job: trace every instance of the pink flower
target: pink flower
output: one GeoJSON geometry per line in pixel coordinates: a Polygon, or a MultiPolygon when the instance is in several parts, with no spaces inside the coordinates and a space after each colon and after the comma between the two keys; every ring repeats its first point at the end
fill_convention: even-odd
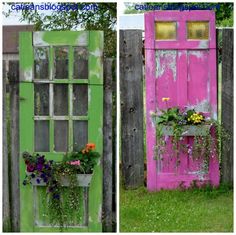
{"type": "Polygon", "coordinates": [[[80,160],[76,160],[78,161],[72,161],[67,164],[74,165],[80,165],[80,160]]]}

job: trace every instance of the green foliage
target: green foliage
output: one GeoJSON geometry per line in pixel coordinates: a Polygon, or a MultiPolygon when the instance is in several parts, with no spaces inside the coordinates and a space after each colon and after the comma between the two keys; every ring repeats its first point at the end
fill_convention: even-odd
{"type": "MultiPolygon", "coordinates": [[[[192,8],[197,6],[203,8],[201,9],[206,9],[213,8],[214,11],[215,9],[216,15],[216,26],[219,27],[233,27],[233,3],[228,3],[230,2],[224,3],[203,3],[199,2],[191,3],[180,3],[170,2],[160,3],[154,2],[156,3],[139,3],[140,4],[154,5],[160,9],[160,10],[164,10],[168,9],[175,10],[184,9],[184,7],[192,7],[192,8]],[[219,4],[219,8],[215,7],[215,6],[219,4]]],[[[137,11],[134,6],[138,3],[127,3],[126,2],[126,7],[125,14],[134,14],[148,12],[144,10],[139,10],[137,11]]]]}
{"type": "MultiPolygon", "coordinates": [[[[63,3],[54,3],[63,6],[70,4],[75,4],[78,6],[78,10],[69,10],[53,11],[49,13],[44,11],[34,10],[29,10],[25,9],[20,11],[21,15],[21,21],[26,21],[31,24],[34,24],[36,30],[55,31],[60,30],[60,31],[69,30],[78,30],[82,29],[89,30],[103,30],[104,32],[105,45],[104,52],[105,56],[110,57],[116,57],[116,34],[115,30],[116,24],[116,3],[63,3]],[[91,8],[91,10],[82,10],[86,6],[91,8]],[[93,6],[98,6],[94,8],[93,6]]],[[[14,17],[15,11],[10,9],[8,12],[4,12],[4,15],[8,17],[14,17]]],[[[23,4],[32,4],[36,5],[36,3],[29,3],[20,3],[23,4]]],[[[14,3],[4,3],[9,5],[16,4],[14,3]]]]}
{"type": "Polygon", "coordinates": [[[46,184],[46,198],[45,203],[47,204],[46,215],[49,219],[49,223],[53,226],[58,225],[62,232],[66,226],[78,224],[78,218],[82,217],[80,211],[81,194],[76,177],[77,174],[92,174],[95,166],[97,164],[100,154],[94,151],[95,149],[95,144],[87,144],[85,148],[80,151],[65,155],[63,161],[59,162],[49,161],[45,159],[45,157],[38,154],[32,155],[27,152],[22,153],[26,166],[26,176],[23,185],[31,184],[33,180],[39,184],[42,182],[46,184]],[[61,183],[63,178],[69,180],[69,185],[66,189],[61,183]]]}
{"type": "MultiPolygon", "coordinates": [[[[93,171],[95,165],[97,165],[98,160],[100,156],[101,155],[97,152],[91,151],[87,153],[83,154],[80,150],[80,152],[75,152],[67,154],[63,160],[64,162],[78,160],[80,161],[80,167],[81,167],[83,172],[87,174],[91,174],[93,171]]],[[[64,164],[63,165],[64,167],[64,164]]]]}
{"type": "Polygon", "coordinates": [[[179,155],[181,152],[186,153],[194,159],[203,158],[204,162],[203,167],[204,172],[208,172],[209,161],[210,157],[215,154],[220,158],[221,148],[222,144],[226,144],[230,140],[230,136],[219,122],[209,118],[206,119],[203,114],[195,112],[194,108],[190,110],[180,111],[178,107],[173,107],[166,110],[160,110],[161,114],[160,115],[154,114],[153,115],[156,119],[156,138],[155,155],[156,159],[162,159],[162,155],[166,152],[166,145],[169,140],[172,144],[173,153],[169,153],[171,158],[175,155],[177,167],[180,163],[179,155]],[[203,135],[197,133],[193,138],[193,145],[188,145],[184,140],[184,132],[193,126],[197,126],[199,128],[206,128],[206,124],[209,126],[209,130],[203,135]],[[163,128],[172,128],[169,130],[174,130],[170,137],[169,134],[163,132],[163,128]]]}
{"type": "Polygon", "coordinates": [[[141,232],[233,232],[233,191],[227,187],[221,186],[217,189],[207,186],[205,188],[197,189],[195,188],[188,190],[161,191],[157,192],[148,192],[146,188],[142,187],[136,190],[125,190],[121,187],[120,208],[120,228],[121,232],[132,232],[136,233],[141,232]]]}
{"type": "Polygon", "coordinates": [[[158,116],[157,119],[157,124],[168,123],[172,123],[177,122],[181,120],[181,115],[179,109],[180,108],[175,107],[173,108],[169,108],[166,110],[161,110],[162,114],[163,115],[158,116]]]}

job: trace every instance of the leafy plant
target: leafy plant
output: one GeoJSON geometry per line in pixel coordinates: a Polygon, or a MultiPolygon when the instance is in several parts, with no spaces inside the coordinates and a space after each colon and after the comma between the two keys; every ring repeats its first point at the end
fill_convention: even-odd
{"type": "MultiPolygon", "coordinates": [[[[156,155],[156,159],[162,159],[163,154],[166,152],[166,145],[168,140],[171,139],[172,147],[173,151],[173,155],[177,157],[176,163],[178,166],[180,162],[179,158],[179,154],[182,152],[187,153],[194,158],[203,157],[204,163],[204,171],[208,170],[209,162],[209,158],[214,154],[220,155],[221,146],[224,142],[229,140],[230,138],[229,134],[226,132],[220,123],[206,116],[202,113],[197,112],[193,109],[185,109],[181,110],[177,107],[173,107],[165,110],[160,110],[161,114],[160,115],[154,114],[156,117],[156,136],[157,144],[155,148],[156,155]],[[198,135],[194,136],[194,140],[192,145],[189,145],[184,142],[183,143],[185,131],[189,128],[193,126],[204,127],[205,125],[209,125],[209,130],[203,135],[198,135]],[[163,132],[164,127],[171,127],[173,131],[170,139],[167,134],[163,132]]],[[[168,101],[167,98],[163,98],[162,101],[168,101]]]]}
{"type": "Polygon", "coordinates": [[[80,205],[80,190],[77,184],[76,174],[92,174],[95,166],[97,165],[100,154],[94,151],[95,149],[95,144],[89,143],[81,151],[72,153],[70,154],[66,154],[61,162],[57,162],[50,160],[45,159],[45,155],[38,155],[40,154],[32,155],[27,152],[23,152],[23,158],[25,162],[26,166],[26,176],[23,182],[23,185],[32,184],[32,180],[36,181],[37,184],[44,183],[46,184],[47,210],[47,215],[49,218],[49,222],[52,226],[59,225],[61,231],[63,231],[64,227],[72,223],[76,223],[73,219],[78,212],[80,205]],[[61,183],[62,177],[67,177],[69,180],[69,185],[65,190],[61,183]]]}

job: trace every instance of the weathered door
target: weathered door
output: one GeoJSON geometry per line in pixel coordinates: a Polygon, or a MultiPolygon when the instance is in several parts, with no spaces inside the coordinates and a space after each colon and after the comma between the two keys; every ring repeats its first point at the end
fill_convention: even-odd
{"type": "MultiPolygon", "coordinates": [[[[163,160],[154,160],[156,140],[155,125],[151,114],[161,109],[176,107],[185,108],[183,107],[195,108],[196,111],[205,113],[215,119],[217,119],[217,97],[216,62],[215,15],[213,11],[202,11],[158,11],[145,14],[145,35],[146,69],[146,100],[147,122],[147,184],[149,190],[155,190],[163,188],[175,188],[181,185],[190,186],[193,180],[205,183],[210,181],[214,185],[218,185],[219,181],[219,164],[215,155],[210,160],[208,173],[203,173],[202,170],[204,163],[202,159],[194,160],[187,154],[181,154],[179,164],[176,164],[176,159],[171,157],[167,154],[163,155],[163,160]],[[162,101],[162,97],[170,97],[168,104],[162,101]]],[[[185,138],[186,144],[191,144],[194,138],[190,136],[185,138]]]]}
{"type": "MultiPolygon", "coordinates": [[[[20,33],[20,153],[27,151],[31,153],[41,153],[45,155],[48,160],[62,160],[63,153],[79,150],[87,143],[91,142],[96,144],[96,150],[102,155],[103,138],[102,134],[103,116],[103,66],[102,62],[103,50],[103,32],[97,31],[54,31],[50,32],[24,32],[20,33]]],[[[81,199],[81,207],[77,222],[68,228],[68,231],[101,231],[102,187],[102,169],[100,163],[95,169],[90,188],[81,187],[80,195],[81,199]]],[[[59,231],[58,227],[50,227],[44,214],[45,201],[43,201],[42,196],[45,192],[45,187],[26,186],[20,185],[20,194],[21,212],[20,216],[21,226],[21,232],[33,232],[59,231]]],[[[22,158],[20,155],[20,180],[22,183],[25,176],[25,166],[22,158]]]]}

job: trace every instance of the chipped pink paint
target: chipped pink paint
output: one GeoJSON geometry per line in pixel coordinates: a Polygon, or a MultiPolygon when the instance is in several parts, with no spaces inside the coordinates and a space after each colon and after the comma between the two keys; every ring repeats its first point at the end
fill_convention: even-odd
{"type": "MultiPolygon", "coordinates": [[[[147,142],[147,186],[150,191],[165,189],[174,189],[182,185],[186,187],[190,186],[193,180],[200,185],[210,182],[214,186],[219,186],[219,163],[215,153],[210,160],[208,173],[201,173],[203,162],[201,156],[198,160],[194,160],[186,154],[181,153],[180,160],[180,164],[177,168],[175,157],[171,158],[168,153],[172,150],[170,140],[171,136],[167,142],[167,151],[163,156],[163,160],[154,160],[154,148],[156,143],[155,128],[151,114],[161,109],[176,106],[182,107],[189,106],[194,106],[212,117],[217,118],[217,94],[216,71],[216,49],[215,26],[215,15],[213,11],[205,11],[160,11],[150,12],[145,14],[145,44],[146,66],[146,102],[147,118],[146,122],[147,142]],[[186,40],[186,21],[209,21],[209,40],[186,40]],[[177,21],[177,40],[165,41],[155,40],[155,21],[177,21]],[[170,97],[169,103],[162,102],[162,97],[170,97]]],[[[185,137],[186,144],[192,144],[194,137],[185,137]]]]}

